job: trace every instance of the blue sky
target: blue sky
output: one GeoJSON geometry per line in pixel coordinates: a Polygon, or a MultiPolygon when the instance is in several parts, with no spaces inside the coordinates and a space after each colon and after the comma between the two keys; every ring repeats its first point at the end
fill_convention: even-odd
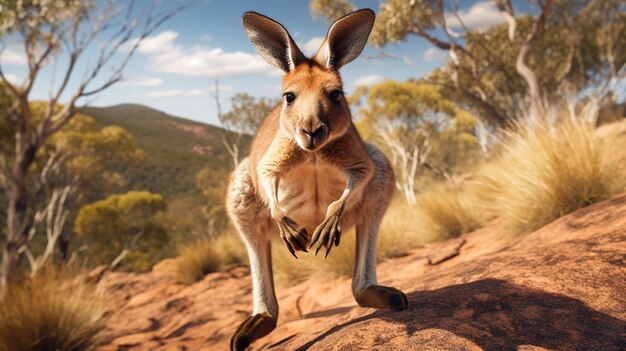
{"type": "MultiPolygon", "coordinates": [[[[124,72],[124,81],[98,95],[90,105],[105,106],[123,103],[140,103],[174,115],[208,123],[216,123],[216,108],[211,93],[215,80],[219,78],[221,103],[224,110],[228,110],[230,97],[239,92],[245,92],[257,96],[280,97],[281,71],[268,65],[258,57],[246,36],[241,25],[241,15],[246,11],[253,10],[264,14],[282,23],[289,31],[305,54],[311,55],[315,53],[327,31],[328,24],[321,20],[313,21],[308,8],[308,1],[278,0],[255,1],[233,0],[207,0],[199,2],[175,16],[163,25],[144,42],[124,72]]],[[[359,84],[372,84],[387,78],[399,80],[422,76],[446,61],[447,54],[414,35],[404,42],[384,47],[385,51],[408,57],[413,62],[411,66],[396,60],[368,58],[378,53],[373,48],[367,47],[361,57],[341,69],[345,91],[350,94],[359,84]]],[[[492,1],[464,1],[459,2],[461,17],[466,25],[472,28],[486,27],[504,21],[492,1]]],[[[17,43],[7,42],[0,58],[2,68],[12,80],[19,81],[26,71],[22,54],[17,43]]],[[[36,99],[46,99],[49,90],[50,74],[48,70],[37,83],[32,95],[36,99]]],[[[368,7],[378,12],[380,1],[372,0],[356,0],[355,4],[360,8],[368,7]]],[[[86,54],[87,58],[80,63],[85,65],[98,49],[92,48],[86,54]]],[[[146,5],[153,2],[146,0],[140,0],[137,5],[146,5]]],[[[516,6],[527,6],[516,0],[516,6]]]]}

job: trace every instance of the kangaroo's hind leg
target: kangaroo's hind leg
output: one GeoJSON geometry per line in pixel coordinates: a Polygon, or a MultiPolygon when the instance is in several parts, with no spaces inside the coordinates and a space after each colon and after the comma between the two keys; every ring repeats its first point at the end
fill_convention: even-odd
{"type": "Polygon", "coordinates": [[[271,219],[268,210],[258,198],[251,181],[249,173],[249,163],[246,158],[238,167],[234,173],[227,194],[227,207],[229,216],[243,240],[247,248],[250,264],[253,288],[253,297],[254,301],[253,314],[237,327],[230,340],[230,348],[234,351],[245,350],[251,342],[268,334],[275,328],[278,316],[278,303],[275,295],[271,259],[271,245],[268,231],[271,227],[271,219]]]}
{"type": "Polygon", "coordinates": [[[361,212],[356,224],[356,256],[352,287],[353,294],[359,306],[378,308],[390,308],[394,310],[403,310],[407,308],[408,302],[406,295],[396,288],[377,285],[376,268],[376,252],[377,238],[380,225],[394,192],[394,176],[393,171],[384,155],[372,145],[366,144],[367,150],[374,163],[374,174],[362,201],[361,212]]]}

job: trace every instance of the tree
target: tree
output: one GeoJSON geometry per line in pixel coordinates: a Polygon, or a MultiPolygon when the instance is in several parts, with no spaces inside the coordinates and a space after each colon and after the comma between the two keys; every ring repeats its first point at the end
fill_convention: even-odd
{"type": "Polygon", "coordinates": [[[4,290],[8,281],[15,277],[20,254],[34,223],[33,204],[29,202],[27,180],[39,151],[49,137],[61,130],[77,113],[77,104],[109,88],[121,79],[124,68],[143,40],[165,21],[182,9],[185,5],[160,11],[153,5],[148,7],[134,19],[135,10],[132,1],[124,12],[111,1],[98,2],[86,1],[51,1],[37,0],[21,1],[1,0],[2,13],[0,19],[0,36],[2,47],[8,38],[22,41],[28,70],[25,82],[21,85],[11,83],[0,66],[0,81],[7,89],[13,101],[7,113],[15,127],[13,155],[9,161],[10,173],[8,188],[7,230],[0,268],[0,295],[4,290]],[[34,119],[31,107],[30,94],[44,67],[50,67],[60,79],[50,86],[50,94],[42,118],[34,119]],[[94,64],[90,66],[77,84],[77,67],[87,48],[93,44],[98,46],[99,54],[94,64]],[[55,109],[61,98],[68,96],[60,111],[55,109]],[[117,24],[115,18],[125,18],[121,24],[117,24]]]}
{"type": "Polygon", "coordinates": [[[479,152],[479,146],[474,134],[476,127],[476,118],[465,111],[457,109],[451,102],[443,97],[435,86],[421,82],[397,82],[388,80],[373,86],[359,88],[351,98],[352,102],[358,102],[364,98],[364,105],[359,111],[358,127],[365,138],[378,144],[392,156],[391,161],[396,173],[396,186],[410,204],[415,204],[418,178],[428,172],[439,178],[451,179],[453,175],[464,170],[470,160],[475,159],[479,152]]]}
{"type": "Polygon", "coordinates": [[[110,196],[103,200],[83,206],[79,211],[74,224],[74,230],[87,246],[87,252],[89,259],[98,264],[108,264],[113,268],[122,263],[123,267],[134,270],[145,271],[161,258],[162,251],[169,241],[167,233],[157,221],[156,216],[165,209],[165,203],[161,195],[142,191],[131,191],[127,193],[110,196]]]}
{"type": "MultiPolygon", "coordinates": [[[[143,152],[137,148],[133,137],[122,128],[115,126],[99,127],[91,117],[79,113],[62,129],[50,137],[39,150],[31,168],[31,175],[27,180],[28,188],[26,194],[28,202],[32,204],[33,220],[28,236],[20,250],[27,258],[31,268],[31,275],[35,275],[39,269],[52,258],[57,248],[63,259],[67,259],[71,232],[65,223],[73,221],[75,213],[82,203],[94,201],[101,198],[103,194],[117,191],[125,182],[124,176],[116,172],[117,168],[137,163],[143,160],[144,156],[143,152]]],[[[34,120],[41,119],[45,108],[45,102],[37,101],[30,104],[34,120]]],[[[12,144],[8,144],[0,155],[6,155],[11,153],[12,144]]],[[[9,128],[9,136],[15,132],[9,128]]],[[[56,106],[57,111],[62,106],[56,106]]]]}
{"type": "Polygon", "coordinates": [[[209,167],[205,167],[198,172],[196,176],[196,182],[197,188],[201,191],[204,198],[204,205],[202,208],[203,215],[206,220],[206,229],[210,236],[216,236],[224,230],[228,224],[228,218],[225,206],[225,196],[228,179],[227,175],[214,169],[209,167]]]}
{"type": "MultiPolygon", "coordinates": [[[[378,48],[404,40],[410,35],[420,36],[437,48],[448,51],[450,60],[444,68],[436,70],[428,78],[430,82],[439,86],[449,96],[482,117],[486,123],[496,126],[510,126],[512,120],[527,114],[528,103],[533,116],[544,119],[548,113],[546,105],[560,101],[566,89],[574,96],[597,90],[597,102],[626,75],[626,40],[622,34],[626,27],[626,15],[623,1],[611,0],[542,0],[530,1],[537,15],[517,15],[510,0],[494,0],[494,4],[509,22],[481,31],[468,29],[459,15],[458,2],[441,0],[418,0],[414,1],[390,0],[383,2],[369,42],[378,48]],[[458,22],[462,28],[460,32],[451,29],[450,21],[458,22]]],[[[323,10],[329,7],[324,0],[311,0],[311,9],[321,16],[336,15],[337,11],[323,10]]],[[[349,8],[344,0],[343,10],[349,8]]]]}
{"type": "Polygon", "coordinates": [[[255,134],[258,127],[270,111],[278,104],[279,100],[267,98],[256,98],[246,93],[239,93],[231,98],[231,110],[227,113],[222,115],[219,97],[219,85],[217,80],[214,89],[214,98],[218,111],[218,118],[220,125],[223,129],[223,133],[222,137],[224,145],[232,159],[235,169],[240,162],[242,155],[242,148],[245,142],[249,141],[248,137],[255,134]]]}

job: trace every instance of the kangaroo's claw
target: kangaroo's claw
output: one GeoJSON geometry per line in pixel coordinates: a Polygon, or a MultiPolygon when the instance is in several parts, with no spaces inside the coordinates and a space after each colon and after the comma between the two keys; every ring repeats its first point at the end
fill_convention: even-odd
{"type": "Polygon", "coordinates": [[[251,342],[268,334],[276,328],[276,319],[266,312],[248,317],[244,322],[240,324],[231,337],[230,342],[230,351],[244,351],[249,346],[251,342]]]}
{"type": "Polygon", "coordinates": [[[279,228],[281,238],[287,247],[290,253],[296,258],[298,258],[294,251],[301,251],[308,252],[307,250],[308,234],[305,228],[302,227],[290,218],[286,216],[282,216],[276,220],[279,228]]]}
{"type": "Polygon", "coordinates": [[[338,246],[339,244],[341,233],[341,227],[339,226],[340,214],[336,214],[328,217],[317,227],[313,235],[309,249],[311,249],[317,242],[318,245],[315,251],[316,256],[322,247],[326,248],[325,259],[328,255],[333,245],[338,246]]]}

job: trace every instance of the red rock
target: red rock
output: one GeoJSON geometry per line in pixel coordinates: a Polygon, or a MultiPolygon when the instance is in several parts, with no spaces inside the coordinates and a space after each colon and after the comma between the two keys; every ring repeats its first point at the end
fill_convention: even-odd
{"type": "MultiPolygon", "coordinates": [[[[432,246],[411,250],[408,256],[386,261],[378,266],[380,284],[396,286],[406,292],[409,299],[409,308],[401,312],[360,308],[353,302],[349,279],[308,281],[295,286],[277,287],[281,312],[277,329],[251,346],[251,350],[381,350],[626,350],[626,298],[626,194],[568,215],[527,236],[511,240],[502,237],[498,231],[497,223],[464,236],[465,244],[459,249],[459,239],[442,244],[450,252],[459,251],[458,255],[435,265],[427,264],[432,246]]],[[[102,346],[98,350],[116,350],[116,345],[126,345],[123,350],[228,350],[228,336],[251,312],[251,291],[249,270],[245,268],[210,275],[196,284],[185,286],[164,275],[169,261],[151,272],[140,274],[113,272],[105,275],[102,282],[111,289],[113,314],[108,330],[114,338],[111,344],[102,346]],[[146,320],[151,322],[148,331],[138,332],[147,326],[146,320]]]]}

